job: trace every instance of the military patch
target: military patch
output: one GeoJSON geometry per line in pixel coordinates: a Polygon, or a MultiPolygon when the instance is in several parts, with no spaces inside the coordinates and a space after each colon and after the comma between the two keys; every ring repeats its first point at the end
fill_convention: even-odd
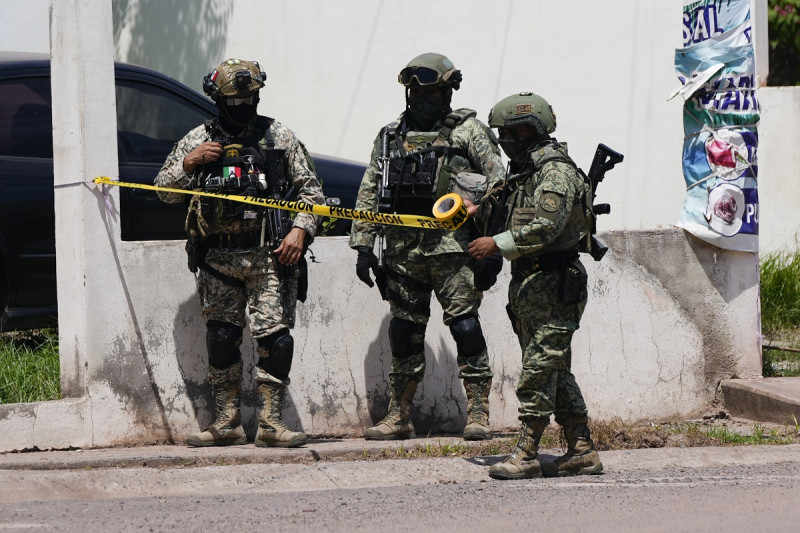
{"type": "Polygon", "coordinates": [[[532,108],[532,104],[526,103],[524,104],[519,104],[515,105],[515,114],[518,115],[526,114],[530,114],[533,112],[532,108]]]}
{"type": "Polygon", "coordinates": [[[542,195],[540,199],[539,204],[542,209],[547,212],[554,212],[558,210],[562,204],[562,200],[561,196],[555,193],[551,192],[547,192],[542,195]]]}
{"type": "Polygon", "coordinates": [[[239,150],[244,146],[240,144],[230,144],[225,146],[225,153],[226,157],[238,157],[240,154],[239,150]]]}

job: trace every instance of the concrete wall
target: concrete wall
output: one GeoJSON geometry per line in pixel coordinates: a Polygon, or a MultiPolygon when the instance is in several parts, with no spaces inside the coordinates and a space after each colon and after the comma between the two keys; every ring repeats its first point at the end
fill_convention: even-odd
{"type": "MultiPolygon", "coordinates": [[[[602,235],[612,249],[601,263],[586,260],[590,279],[590,298],[582,326],[574,338],[573,370],[584,391],[592,416],[603,419],[618,416],[627,421],[682,418],[708,412],[718,398],[719,382],[728,377],[750,378],[760,375],[757,271],[755,254],[721,251],[676,229],[654,231],[612,232],[602,235]]],[[[181,243],[121,243],[115,240],[114,222],[106,218],[105,248],[116,266],[104,271],[91,268],[92,286],[106,288],[90,302],[86,320],[90,331],[84,368],[64,371],[85,374],[86,394],[61,401],[0,406],[0,450],[99,445],[178,440],[211,421],[212,400],[205,376],[204,328],[191,274],[184,268],[185,258],[181,243]]],[[[299,304],[295,360],[285,413],[286,422],[313,435],[356,435],[385,414],[390,353],[386,333],[390,317],[386,303],[353,276],[354,257],[343,238],[325,238],[311,246],[318,262],[310,263],[310,296],[305,304],[299,304]]],[[[456,377],[455,348],[448,330],[441,323],[441,310],[434,301],[426,342],[428,372],[415,400],[414,418],[419,432],[456,432],[463,428],[465,395],[456,377]]],[[[514,393],[521,362],[520,349],[505,316],[507,265],[497,285],[487,293],[481,312],[496,377],[490,397],[492,426],[497,430],[516,426],[517,401],[514,393]]],[[[255,428],[253,376],[256,353],[246,330],[244,415],[251,438],[255,428]]]]}
{"type": "Polygon", "coordinates": [[[758,190],[760,206],[760,247],[762,252],[777,252],[783,250],[795,251],[800,250],[800,170],[800,150],[797,150],[797,141],[800,137],[800,86],[795,87],[767,87],[758,89],[758,97],[762,108],[761,121],[758,129],[759,137],[759,177],[758,190]]]}

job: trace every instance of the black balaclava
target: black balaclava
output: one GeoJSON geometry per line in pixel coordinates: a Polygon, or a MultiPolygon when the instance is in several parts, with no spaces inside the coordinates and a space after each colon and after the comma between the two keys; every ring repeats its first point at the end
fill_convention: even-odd
{"type": "Polygon", "coordinates": [[[407,122],[411,128],[421,131],[427,131],[431,130],[435,122],[443,118],[452,111],[450,105],[453,89],[447,85],[440,88],[440,96],[428,93],[419,93],[412,95],[410,87],[406,89],[406,101],[407,107],[405,115],[407,122]]]}
{"type": "Polygon", "coordinates": [[[510,139],[499,139],[500,147],[509,159],[511,163],[511,167],[513,171],[520,171],[530,160],[528,154],[544,145],[556,142],[555,139],[548,136],[544,137],[532,136],[521,138],[514,137],[510,139]]]}
{"type": "Polygon", "coordinates": [[[224,129],[234,134],[237,134],[252,124],[257,115],[257,108],[259,100],[258,93],[256,93],[256,98],[252,104],[247,104],[243,103],[235,106],[229,106],[224,103],[224,98],[218,99],[215,103],[218,110],[220,121],[224,129]]]}

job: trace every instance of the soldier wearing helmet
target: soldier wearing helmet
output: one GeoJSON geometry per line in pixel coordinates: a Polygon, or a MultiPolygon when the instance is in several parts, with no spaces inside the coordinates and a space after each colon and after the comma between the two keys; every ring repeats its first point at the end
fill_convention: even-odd
{"type": "MultiPolygon", "coordinates": [[[[292,431],[282,422],[282,407],[293,357],[294,341],[289,329],[294,327],[296,299],[304,300],[305,250],[315,234],[318,217],[300,212],[291,220],[286,212],[196,195],[191,199],[186,222],[190,271],[196,272],[199,297],[207,329],[208,377],[214,395],[215,419],[208,428],[185,439],[190,446],[215,446],[244,444],[246,440],[240,413],[243,365],[239,348],[248,311],[250,330],[258,348],[256,375],[260,404],[256,446],[297,447],[307,442],[305,433],[292,431]]],[[[191,131],[172,149],[154,183],[161,187],[304,201],[310,204],[324,204],[324,198],[311,158],[294,133],[276,120],[256,114],[260,91],[267,77],[257,62],[228,58],[203,79],[203,90],[217,104],[218,116],[191,131]]],[[[160,200],[170,203],[182,202],[186,195],[159,191],[160,200]]]]}
{"type": "MultiPolygon", "coordinates": [[[[467,422],[464,431],[464,439],[479,440],[489,437],[489,392],[492,378],[487,347],[478,316],[482,295],[475,282],[475,261],[466,253],[471,231],[466,227],[453,231],[377,226],[369,223],[355,222],[349,245],[358,252],[356,274],[366,284],[372,288],[371,268],[379,282],[385,275],[385,299],[389,300],[392,317],[389,327],[392,362],[389,380],[389,414],[364,432],[367,439],[413,439],[415,431],[411,418],[412,400],[425,368],[424,336],[430,313],[431,291],[435,294],[444,311],[444,323],[448,325],[456,344],[459,376],[463,380],[467,397],[467,422]],[[380,243],[378,253],[386,260],[380,261],[373,250],[377,236],[380,243]]],[[[430,215],[435,200],[452,189],[459,176],[466,172],[491,186],[505,178],[499,149],[491,131],[475,117],[475,110],[450,108],[453,91],[459,89],[463,77],[447,57],[435,52],[416,56],[399,72],[398,81],[405,87],[406,107],[400,117],[383,128],[374,143],[370,163],[363,177],[355,208],[382,212],[430,215]]]]}
{"type": "Polygon", "coordinates": [[[500,251],[511,262],[512,280],[509,287],[509,314],[523,350],[523,364],[517,390],[520,407],[521,432],[515,452],[503,462],[492,466],[488,474],[495,479],[512,479],[601,473],[603,468],[590,436],[587,407],[571,369],[571,338],[578,326],[587,301],[587,276],[579,258],[580,244],[587,236],[586,205],[590,187],[568,154],[566,145],[549,136],[556,130],[556,119],[551,106],[541,97],[528,91],[504,98],[494,106],[489,115],[489,126],[498,128],[500,145],[510,160],[508,180],[501,193],[508,210],[503,231],[493,236],[480,237],[469,244],[469,254],[478,259],[500,251]],[[539,462],[538,444],[552,414],[563,428],[568,452],[552,462],[539,462]]]}

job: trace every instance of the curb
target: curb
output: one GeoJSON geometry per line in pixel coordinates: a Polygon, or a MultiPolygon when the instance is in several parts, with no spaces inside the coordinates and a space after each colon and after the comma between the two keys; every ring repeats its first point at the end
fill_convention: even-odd
{"type": "Polygon", "coordinates": [[[746,418],[751,420],[793,425],[797,424],[800,419],[800,377],[779,377],[753,380],[735,379],[723,381],[721,386],[726,409],[734,416],[746,418]]]}

